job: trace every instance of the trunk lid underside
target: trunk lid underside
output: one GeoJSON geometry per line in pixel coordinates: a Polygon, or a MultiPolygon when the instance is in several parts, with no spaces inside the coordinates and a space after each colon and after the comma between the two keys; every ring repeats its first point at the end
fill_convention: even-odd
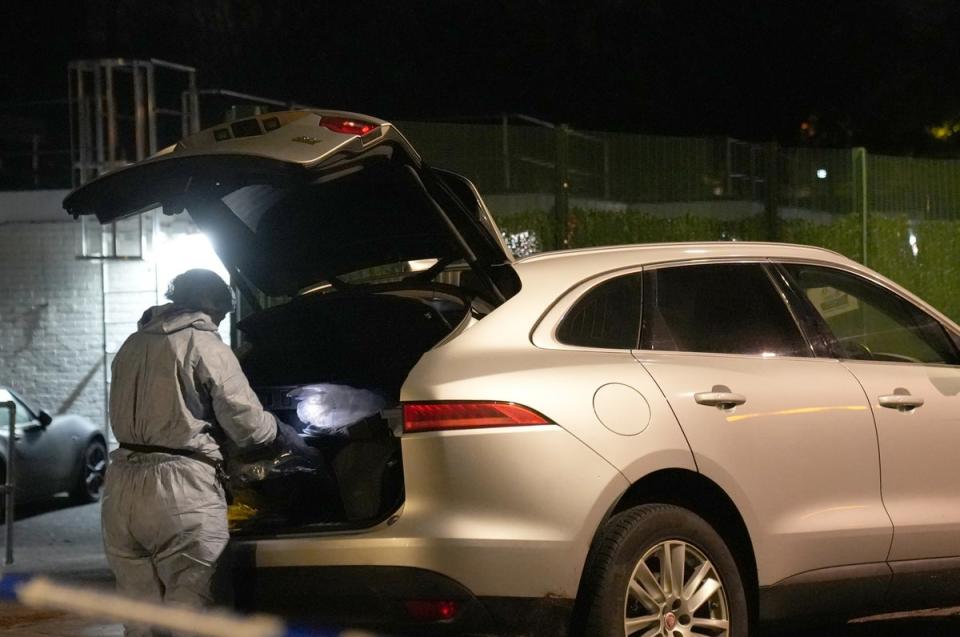
{"type": "Polygon", "coordinates": [[[209,236],[226,267],[270,296],[291,296],[308,287],[372,267],[416,260],[465,261],[485,283],[492,301],[499,302],[512,294],[511,256],[483,204],[461,177],[427,168],[399,132],[385,122],[364,136],[333,133],[316,124],[325,116],[310,112],[259,136],[214,141],[208,130],[188,138],[166,153],[106,175],[72,192],[63,203],[71,215],[95,214],[103,224],[160,206],[166,215],[186,211],[209,236]],[[302,134],[308,129],[315,137],[302,134]]]}
{"type": "Polygon", "coordinates": [[[342,530],[372,526],[397,510],[405,498],[399,440],[379,407],[344,427],[326,428],[313,421],[348,402],[375,395],[384,408],[396,407],[403,382],[421,355],[471,317],[472,301],[480,297],[492,308],[520,289],[510,253],[474,186],[461,176],[427,167],[398,131],[383,121],[365,135],[338,134],[322,127],[326,113],[267,114],[198,133],[163,154],[106,175],[72,192],[63,205],[74,216],[93,214],[104,224],[159,207],[169,216],[186,211],[208,237],[236,283],[258,310],[236,324],[245,341],[237,356],[265,407],[297,430],[309,446],[321,452],[323,461],[313,468],[298,464],[296,458],[253,457],[240,459],[233,476],[248,476],[237,497],[249,515],[240,522],[241,532],[254,535],[342,530]],[[436,260],[436,264],[393,285],[355,285],[350,275],[417,260],[436,260]],[[447,266],[462,260],[470,269],[455,265],[456,283],[444,284],[431,280],[447,266]],[[281,302],[261,310],[258,297],[281,302]]]}

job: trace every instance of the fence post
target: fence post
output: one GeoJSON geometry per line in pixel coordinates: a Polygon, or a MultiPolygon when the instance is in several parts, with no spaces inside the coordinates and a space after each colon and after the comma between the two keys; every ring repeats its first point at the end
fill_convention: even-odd
{"type": "Polygon", "coordinates": [[[555,196],[555,230],[554,234],[555,244],[555,249],[566,249],[566,229],[569,211],[569,185],[568,165],[569,143],[569,126],[561,123],[556,129],[556,154],[555,167],[556,171],[555,196]]]}
{"type": "Polygon", "coordinates": [[[605,133],[603,141],[603,169],[604,177],[603,181],[604,197],[607,201],[611,199],[610,159],[609,144],[610,144],[608,136],[605,133]]]}
{"type": "Polygon", "coordinates": [[[7,409],[9,415],[8,426],[6,476],[2,491],[4,496],[5,510],[5,565],[9,566],[14,563],[13,550],[13,538],[15,491],[15,479],[14,475],[15,461],[14,446],[15,438],[16,406],[13,401],[0,402],[0,410],[7,409]]]}
{"type": "Polygon", "coordinates": [[[507,193],[511,190],[511,171],[510,162],[509,139],[509,116],[506,114],[502,114],[502,156],[503,166],[504,188],[507,193]]]}
{"type": "Polygon", "coordinates": [[[766,149],[766,177],[765,200],[765,213],[767,224],[767,239],[772,242],[781,240],[779,217],[779,188],[780,184],[779,175],[779,146],[775,140],[768,143],[766,149]]]}
{"type": "Polygon", "coordinates": [[[32,137],[32,160],[33,184],[35,188],[39,186],[40,180],[40,135],[34,134],[32,137]]]}
{"type": "Polygon", "coordinates": [[[852,165],[853,213],[861,215],[862,245],[861,264],[868,265],[868,216],[867,177],[867,153],[865,147],[854,147],[852,151],[852,165]]]}

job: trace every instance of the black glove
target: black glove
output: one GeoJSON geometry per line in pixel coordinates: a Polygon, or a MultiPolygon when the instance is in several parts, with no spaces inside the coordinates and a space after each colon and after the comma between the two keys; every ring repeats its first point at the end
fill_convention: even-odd
{"type": "Polygon", "coordinates": [[[281,452],[288,451],[303,456],[312,458],[320,456],[320,452],[316,449],[307,445],[295,428],[288,424],[278,420],[277,423],[277,433],[274,445],[281,452]]]}

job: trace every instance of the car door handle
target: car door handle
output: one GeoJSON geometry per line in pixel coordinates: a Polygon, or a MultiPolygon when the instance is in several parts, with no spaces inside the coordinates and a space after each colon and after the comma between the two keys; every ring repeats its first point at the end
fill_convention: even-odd
{"type": "Polygon", "coordinates": [[[709,406],[715,406],[721,409],[729,409],[738,405],[743,405],[746,401],[745,395],[727,391],[711,391],[709,392],[701,392],[693,394],[695,401],[699,404],[709,406]]]}
{"type": "Polygon", "coordinates": [[[889,395],[883,395],[878,397],[878,402],[880,406],[897,410],[903,412],[909,412],[923,405],[925,401],[922,397],[917,396],[913,396],[909,394],[893,394],[889,395]]]}

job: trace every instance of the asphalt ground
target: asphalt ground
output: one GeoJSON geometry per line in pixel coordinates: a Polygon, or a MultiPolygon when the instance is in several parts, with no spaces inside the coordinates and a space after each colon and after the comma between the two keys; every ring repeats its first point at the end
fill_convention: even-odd
{"type": "MultiPolygon", "coordinates": [[[[59,582],[85,588],[95,587],[104,590],[113,590],[114,582],[104,557],[101,538],[99,504],[76,506],[67,497],[60,497],[39,503],[17,506],[14,530],[14,565],[0,567],[3,573],[43,574],[59,582]]],[[[121,637],[123,628],[116,624],[105,624],[74,617],[60,611],[29,608],[18,604],[0,602],[0,636],[9,637],[121,637]]],[[[6,530],[0,524],[0,532],[6,530]]]]}
{"type": "MultiPolygon", "coordinates": [[[[74,506],[65,498],[57,498],[43,503],[18,507],[14,546],[14,565],[3,568],[3,572],[44,574],[61,583],[112,590],[113,581],[102,550],[98,504],[74,506]]],[[[960,637],[960,607],[892,615],[869,621],[858,620],[841,626],[809,628],[798,626],[796,630],[775,633],[781,637],[944,637],[960,637]]],[[[32,609],[9,603],[0,603],[0,637],[120,637],[123,631],[118,624],[105,624],[77,618],[56,611],[32,609]]],[[[760,637],[775,637],[769,631],[760,637]]]]}
{"type": "Polygon", "coordinates": [[[67,497],[62,496],[39,503],[17,506],[14,530],[14,565],[4,568],[5,572],[41,573],[83,584],[99,584],[110,587],[114,584],[103,552],[100,525],[100,508],[98,503],[76,506],[67,497]]]}

